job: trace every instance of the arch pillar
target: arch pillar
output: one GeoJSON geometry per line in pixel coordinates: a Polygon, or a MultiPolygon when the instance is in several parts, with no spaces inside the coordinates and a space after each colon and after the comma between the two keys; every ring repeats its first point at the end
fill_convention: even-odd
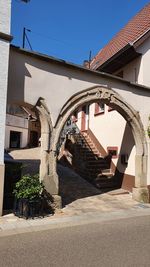
{"type": "Polygon", "coordinates": [[[134,199],[139,202],[148,203],[149,203],[149,191],[147,187],[147,155],[141,156],[143,155],[135,155],[135,187],[134,187],[132,192],[133,194],[133,199],[134,199]]]}
{"type": "Polygon", "coordinates": [[[58,176],[56,170],[56,154],[54,150],[53,149],[54,129],[51,122],[50,114],[46,105],[44,99],[40,98],[37,103],[36,106],[37,111],[38,109],[41,126],[41,159],[40,168],[39,173],[40,171],[39,177],[40,175],[40,181],[43,181],[46,190],[53,198],[53,200],[55,208],[60,208],[61,206],[61,198],[58,194],[58,189],[59,191],[58,184],[58,176]]]}

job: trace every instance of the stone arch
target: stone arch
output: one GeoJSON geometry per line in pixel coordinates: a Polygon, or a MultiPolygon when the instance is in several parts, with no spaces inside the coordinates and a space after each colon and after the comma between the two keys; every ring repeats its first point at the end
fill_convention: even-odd
{"type": "MultiPolygon", "coordinates": [[[[147,145],[144,130],[139,113],[130,105],[117,93],[113,90],[107,87],[100,86],[96,86],[85,90],[72,96],[62,108],[59,115],[52,138],[53,139],[52,146],[52,151],[56,151],[57,145],[62,128],[63,129],[64,125],[67,120],[76,109],[83,105],[87,103],[92,103],[100,100],[102,101],[116,110],[123,116],[130,126],[134,137],[136,149],[135,164],[135,188],[133,188],[133,198],[139,201],[145,202],[149,201],[147,185],[147,145]]],[[[55,168],[54,164],[53,162],[53,167],[55,168]]]]}
{"type": "Polygon", "coordinates": [[[52,125],[51,116],[45,101],[46,100],[40,97],[37,102],[35,106],[35,108],[38,112],[41,125],[41,157],[40,170],[40,180],[43,181],[45,188],[49,194],[53,196],[53,203],[56,209],[61,207],[61,199],[59,195],[58,194],[58,177],[56,171],[56,155],[55,150],[52,149],[53,139],[55,130],[54,129],[52,125]]]}
{"type": "Polygon", "coordinates": [[[49,111],[43,98],[39,98],[35,106],[35,108],[38,112],[39,117],[41,126],[41,155],[40,172],[40,180],[45,182],[45,179],[46,181],[49,174],[49,158],[50,146],[50,142],[52,130],[52,125],[49,111]]]}

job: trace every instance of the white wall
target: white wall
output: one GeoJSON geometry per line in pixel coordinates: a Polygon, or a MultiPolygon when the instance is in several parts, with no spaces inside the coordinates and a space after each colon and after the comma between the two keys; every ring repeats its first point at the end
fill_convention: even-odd
{"type": "MultiPolygon", "coordinates": [[[[3,164],[4,158],[4,146],[5,128],[5,124],[6,106],[7,84],[8,70],[9,47],[9,42],[6,41],[2,39],[0,39],[0,164],[3,164]]],[[[10,32],[10,0],[0,0],[0,32],[7,34],[11,33],[10,32]]]]}
{"type": "Polygon", "coordinates": [[[10,16],[11,8],[10,10],[11,0],[0,0],[0,32],[7,33],[5,34],[10,34],[10,16]]]}
{"type": "MultiPolygon", "coordinates": [[[[106,151],[108,146],[118,147],[118,157],[117,159],[113,159],[114,164],[115,164],[120,172],[125,172],[126,174],[135,175],[135,148],[133,136],[131,130],[124,119],[116,110],[108,111],[108,106],[105,105],[105,112],[104,114],[96,115],[95,117],[95,104],[91,104],[90,107],[89,123],[89,127],[90,129],[98,140],[99,142],[105,150],[106,151]],[[128,162],[128,166],[122,165],[121,161],[119,158],[120,153],[121,154],[128,154],[129,156],[128,162]]],[[[78,123],[79,128],[81,124],[79,118],[78,123]]],[[[80,119],[80,114],[79,112],[79,117],[80,119]]]]}
{"type": "Polygon", "coordinates": [[[113,74],[116,74],[120,72],[121,71],[123,71],[123,78],[126,80],[150,87],[150,36],[146,41],[137,48],[137,52],[142,54],[140,56],[113,74]]]}
{"type": "Polygon", "coordinates": [[[24,128],[28,129],[28,120],[19,116],[12,115],[10,114],[6,114],[6,125],[12,126],[16,126],[20,128],[24,128]]]}
{"type": "Polygon", "coordinates": [[[77,116],[77,120],[76,124],[79,129],[81,129],[81,125],[82,115],[82,111],[80,108],[77,113],[78,115],[77,116]]]}
{"type": "Polygon", "coordinates": [[[111,88],[119,94],[130,105],[137,111],[138,111],[145,128],[147,128],[149,112],[150,94],[150,90],[147,90],[142,87],[126,82],[106,74],[93,72],[88,70],[84,70],[78,67],[71,66],[68,64],[63,65],[60,63],[51,60],[47,61],[43,58],[43,60],[33,57],[29,54],[25,54],[12,46],[10,55],[9,74],[8,99],[9,104],[26,102],[32,105],[35,105],[39,97],[43,97],[46,101],[47,106],[50,112],[53,126],[55,125],[61,109],[68,100],[75,94],[84,90],[98,85],[107,88],[111,88]]]}
{"type": "Polygon", "coordinates": [[[123,79],[136,83],[141,84],[143,84],[143,74],[142,61],[142,57],[138,57],[140,58],[135,59],[124,67],[119,70],[113,74],[118,75],[116,74],[120,72],[121,71],[123,71],[123,79]]]}
{"type": "Polygon", "coordinates": [[[10,131],[16,131],[21,133],[21,137],[20,146],[22,148],[26,147],[28,143],[28,120],[20,117],[8,114],[6,116],[6,121],[5,138],[5,149],[8,149],[10,146],[10,131]]]}
{"type": "Polygon", "coordinates": [[[6,101],[7,87],[8,61],[9,48],[9,44],[5,42],[0,40],[0,63],[1,61],[0,70],[0,164],[3,164],[4,152],[4,145],[5,129],[5,125],[6,107],[6,101]]]}
{"type": "Polygon", "coordinates": [[[150,87],[150,37],[138,48],[138,52],[142,53],[143,57],[142,55],[141,69],[143,77],[143,83],[141,84],[146,85],[150,87]]]}

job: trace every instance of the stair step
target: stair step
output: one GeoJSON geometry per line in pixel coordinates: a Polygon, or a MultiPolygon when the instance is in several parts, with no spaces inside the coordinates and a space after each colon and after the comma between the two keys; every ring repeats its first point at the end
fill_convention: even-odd
{"type": "Polygon", "coordinates": [[[104,176],[105,175],[113,172],[111,172],[111,169],[110,169],[107,169],[103,170],[103,172],[104,176]]]}
{"type": "MultiPolygon", "coordinates": [[[[87,161],[89,162],[88,163],[92,165],[94,164],[98,165],[96,164],[103,164],[107,166],[108,166],[108,164],[105,160],[101,159],[97,159],[93,160],[91,159],[87,161]]],[[[107,168],[106,167],[106,169],[107,169],[107,168]]]]}
{"type": "Polygon", "coordinates": [[[97,188],[98,187],[100,189],[113,188],[111,189],[118,188],[117,184],[112,182],[110,183],[105,183],[95,184],[97,188]]]}
{"type": "Polygon", "coordinates": [[[100,166],[95,166],[95,168],[90,168],[92,167],[88,166],[86,167],[87,171],[89,171],[93,173],[99,172],[99,175],[102,175],[100,174],[105,175],[107,176],[113,173],[110,172],[108,173],[103,173],[103,170],[105,170],[105,166],[101,167],[103,166],[98,167],[100,166]]]}
{"type": "Polygon", "coordinates": [[[80,153],[82,154],[86,154],[87,156],[100,157],[100,154],[99,153],[95,153],[91,151],[82,151],[81,149],[80,153]]]}
{"type": "Polygon", "coordinates": [[[95,154],[100,156],[99,152],[95,150],[96,151],[92,151],[87,149],[82,148],[84,149],[80,149],[81,154],[82,153],[85,153],[95,155],[95,154]]]}
{"type": "Polygon", "coordinates": [[[114,178],[114,174],[111,172],[109,173],[106,174],[108,175],[101,173],[99,173],[96,178],[96,181],[104,181],[112,179],[113,176],[114,178]]]}
{"type": "MultiPolygon", "coordinates": [[[[98,187],[103,188],[114,187],[114,181],[112,177],[114,175],[109,167],[108,162],[103,158],[102,158],[100,153],[94,143],[87,134],[88,133],[82,133],[82,135],[78,135],[75,140],[76,140],[75,143],[79,153],[79,161],[77,165],[77,171],[80,176],[89,181],[93,183],[98,187]]],[[[77,154],[77,158],[78,160],[78,156],[77,154]]]]}

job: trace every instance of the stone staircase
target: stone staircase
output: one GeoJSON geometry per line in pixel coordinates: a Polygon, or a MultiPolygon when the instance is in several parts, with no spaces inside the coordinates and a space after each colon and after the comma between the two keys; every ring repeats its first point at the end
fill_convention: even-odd
{"type": "Polygon", "coordinates": [[[107,157],[102,157],[102,156],[96,147],[96,146],[87,134],[87,133],[81,133],[74,136],[75,152],[75,166],[74,166],[76,171],[79,175],[93,184],[98,188],[102,189],[113,188],[118,188],[113,174],[110,168],[111,162],[111,156],[109,155],[105,156],[107,157]]]}

